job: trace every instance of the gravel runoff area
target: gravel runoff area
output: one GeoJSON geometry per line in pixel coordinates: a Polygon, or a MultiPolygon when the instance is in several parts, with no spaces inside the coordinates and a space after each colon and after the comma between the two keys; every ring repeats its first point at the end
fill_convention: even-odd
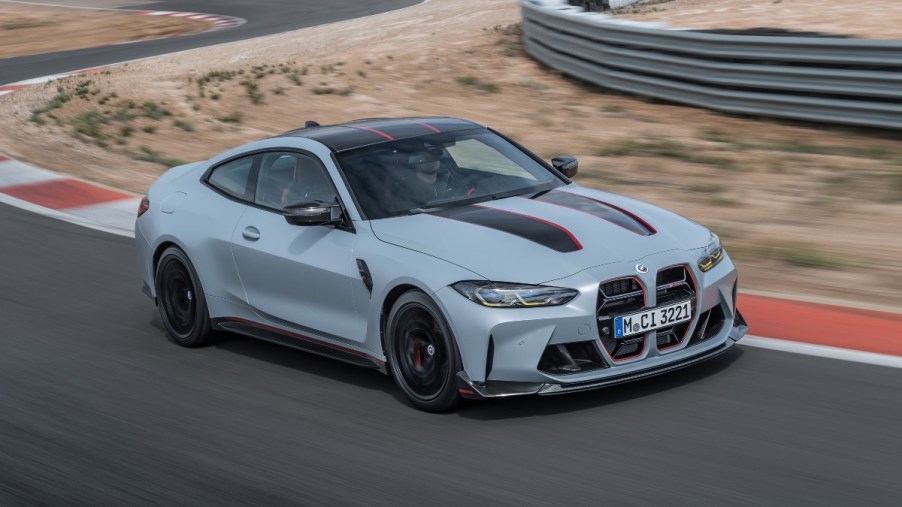
{"type": "MultiPolygon", "coordinates": [[[[575,154],[582,160],[578,182],[638,197],[682,213],[719,231],[740,269],[743,287],[782,293],[798,293],[902,307],[902,234],[902,148],[898,134],[737,117],[607,92],[572,80],[537,64],[521,51],[519,0],[434,0],[429,3],[381,15],[127,64],[110,70],[26,89],[0,98],[0,152],[45,167],[99,183],[139,193],[171,164],[209,157],[225,148],[297,127],[310,118],[326,124],[361,117],[444,114],[470,118],[505,131],[546,158],[559,154],[575,154]]],[[[900,13],[902,4],[885,8],[900,13]]]]}
{"type": "MultiPolygon", "coordinates": [[[[0,58],[29,55],[165,37],[172,37],[209,30],[212,25],[208,22],[175,17],[143,16],[130,12],[117,12],[67,8],[0,1],[0,58]]],[[[0,85],[5,83],[0,75],[0,85]]]]}

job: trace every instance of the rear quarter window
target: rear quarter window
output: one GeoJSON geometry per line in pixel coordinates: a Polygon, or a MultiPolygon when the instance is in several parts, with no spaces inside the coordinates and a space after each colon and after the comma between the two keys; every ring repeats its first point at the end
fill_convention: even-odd
{"type": "Polygon", "coordinates": [[[252,194],[250,191],[250,176],[254,161],[254,157],[244,157],[223,164],[213,169],[208,179],[209,184],[224,193],[237,198],[248,200],[252,194]]]}

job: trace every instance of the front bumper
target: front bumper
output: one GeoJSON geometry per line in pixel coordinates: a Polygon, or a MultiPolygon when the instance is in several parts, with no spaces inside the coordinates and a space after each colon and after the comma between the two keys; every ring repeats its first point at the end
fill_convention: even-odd
{"type": "Polygon", "coordinates": [[[692,355],[682,357],[678,360],[655,365],[647,368],[593,380],[568,383],[545,383],[495,381],[475,382],[470,380],[464,371],[458,373],[458,392],[462,397],[470,399],[501,398],[524,395],[554,395],[598,389],[652,377],[694,365],[721,355],[728,350],[748,332],[748,325],[737,310],[732,326],[726,339],[720,343],[692,355]]]}
{"type": "Polygon", "coordinates": [[[736,309],[737,273],[727,255],[716,268],[702,273],[690,261],[698,256],[693,252],[670,251],[641,258],[649,273],[636,275],[635,262],[608,264],[580,272],[567,278],[552,281],[547,284],[580,290],[580,296],[563,306],[514,310],[485,308],[468,300],[449,287],[436,292],[436,299],[448,319],[459,346],[463,367],[460,377],[459,393],[466,397],[478,398],[533,394],[554,394],[598,388],[644,378],[691,365],[722,353],[745,334],[748,328],[736,309]],[[648,309],[668,302],[667,297],[684,298],[685,294],[669,294],[666,289],[674,284],[660,273],[685,268],[694,288],[692,320],[676,334],[677,341],[653,331],[645,334],[640,347],[619,355],[618,345],[627,340],[610,340],[610,317],[616,310],[601,310],[600,288],[613,279],[634,278],[641,284],[644,300],[639,299],[634,303],[648,309]],[[580,364],[574,369],[555,360],[556,354],[553,348],[580,364]]]}

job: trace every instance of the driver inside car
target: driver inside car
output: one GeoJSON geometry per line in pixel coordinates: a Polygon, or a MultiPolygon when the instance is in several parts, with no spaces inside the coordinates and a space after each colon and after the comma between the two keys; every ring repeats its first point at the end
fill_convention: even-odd
{"type": "Polygon", "coordinates": [[[438,157],[426,151],[420,151],[410,154],[407,158],[408,169],[402,182],[402,198],[412,207],[419,207],[444,196],[444,191],[440,188],[442,182],[439,175],[441,163],[438,157]]]}

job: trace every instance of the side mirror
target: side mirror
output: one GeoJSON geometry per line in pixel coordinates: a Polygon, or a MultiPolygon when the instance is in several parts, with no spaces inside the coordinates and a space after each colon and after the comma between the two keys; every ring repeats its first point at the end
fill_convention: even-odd
{"type": "Polygon", "coordinates": [[[552,166],[569,178],[573,177],[577,174],[578,168],[578,161],[576,157],[570,156],[559,156],[551,159],[552,166]]]}
{"type": "Polygon", "coordinates": [[[342,212],[341,208],[338,204],[319,202],[307,202],[290,205],[285,207],[283,213],[287,222],[292,225],[307,226],[336,224],[342,221],[342,212]]]}

